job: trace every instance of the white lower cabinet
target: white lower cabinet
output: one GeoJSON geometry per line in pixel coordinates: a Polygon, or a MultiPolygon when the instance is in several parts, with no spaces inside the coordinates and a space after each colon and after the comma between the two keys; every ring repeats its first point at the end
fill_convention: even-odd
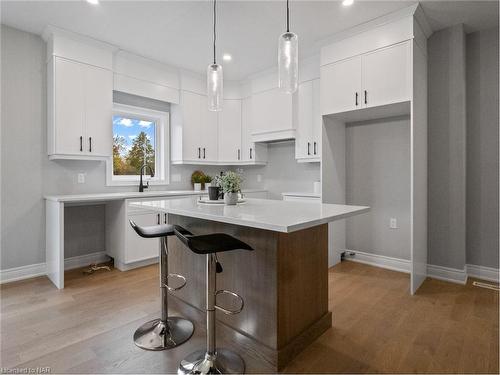
{"type": "MultiPolygon", "coordinates": [[[[126,242],[123,263],[127,264],[135,262],[147,260],[153,258],[158,257],[159,253],[159,239],[155,238],[142,238],[137,234],[130,224],[126,228],[126,242]]],[[[144,211],[146,212],[137,212],[128,215],[128,219],[133,221],[140,226],[152,226],[164,221],[162,221],[161,214],[152,212],[144,211]]]]}

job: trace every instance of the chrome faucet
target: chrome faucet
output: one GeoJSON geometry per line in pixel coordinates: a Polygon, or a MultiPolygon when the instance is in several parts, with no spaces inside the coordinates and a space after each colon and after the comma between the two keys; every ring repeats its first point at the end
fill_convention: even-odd
{"type": "Polygon", "coordinates": [[[152,169],[149,165],[145,164],[140,168],[140,177],[139,192],[143,192],[145,188],[148,188],[149,186],[149,181],[146,182],[146,185],[143,184],[143,174],[145,169],[148,167],[151,173],[150,174],[151,177],[154,177],[154,173],[152,169]]]}

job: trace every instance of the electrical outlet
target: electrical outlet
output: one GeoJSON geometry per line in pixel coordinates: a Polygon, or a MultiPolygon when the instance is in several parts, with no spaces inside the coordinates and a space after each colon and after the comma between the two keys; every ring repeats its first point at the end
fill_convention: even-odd
{"type": "Polygon", "coordinates": [[[397,226],[397,219],[395,218],[390,218],[390,229],[395,229],[399,228],[397,226]]]}
{"type": "Polygon", "coordinates": [[[78,184],[84,184],[85,182],[85,173],[78,173],[77,178],[78,184]]]}
{"type": "Polygon", "coordinates": [[[261,174],[257,174],[257,182],[262,182],[262,175],[261,174]]]}

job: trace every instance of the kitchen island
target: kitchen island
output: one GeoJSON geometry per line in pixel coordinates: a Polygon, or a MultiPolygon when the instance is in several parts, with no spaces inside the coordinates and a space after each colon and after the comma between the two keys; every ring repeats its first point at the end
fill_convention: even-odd
{"type": "MultiPolygon", "coordinates": [[[[168,213],[168,223],[180,225],[194,234],[227,233],[249,244],[255,251],[234,251],[217,254],[224,270],[217,278],[217,288],[231,290],[241,295],[245,301],[245,307],[239,315],[217,314],[218,334],[235,341],[245,351],[250,351],[268,363],[272,370],[279,371],[294,357],[332,325],[331,313],[328,308],[328,222],[342,219],[369,211],[369,207],[258,199],[247,199],[244,203],[232,206],[199,203],[195,197],[164,200],[142,201],[133,205],[168,213]]],[[[205,299],[205,257],[192,253],[176,237],[169,237],[169,271],[185,275],[188,284],[171,298],[182,313],[202,324],[205,299]]],[[[220,304],[230,303],[221,299],[220,304]]]]}

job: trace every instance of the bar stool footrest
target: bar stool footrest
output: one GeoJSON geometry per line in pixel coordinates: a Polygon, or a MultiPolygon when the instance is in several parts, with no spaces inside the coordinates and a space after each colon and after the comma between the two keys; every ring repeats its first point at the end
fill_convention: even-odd
{"type": "Polygon", "coordinates": [[[167,283],[163,285],[167,288],[167,290],[170,292],[174,292],[179,290],[183,288],[186,284],[186,278],[183,276],[178,274],[172,273],[167,276],[167,283]],[[168,285],[168,279],[171,278],[178,278],[182,280],[182,284],[180,286],[176,287],[172,287],[168,285]]]}
{"type": "Polygon", "coordinates": [[[240,306],[238,309],[232,310],[226,309],[216,304],[214,307],[220,311],[227,315],[234,315],[239,313],[243,310],[244,306],[244,301],[242,297],[236,293],[228,290],[226,290],[220,289],[222,290],[218,290],[215,294],[216,298],[219,294],[228,294],[240,300],[240,306]]]}

